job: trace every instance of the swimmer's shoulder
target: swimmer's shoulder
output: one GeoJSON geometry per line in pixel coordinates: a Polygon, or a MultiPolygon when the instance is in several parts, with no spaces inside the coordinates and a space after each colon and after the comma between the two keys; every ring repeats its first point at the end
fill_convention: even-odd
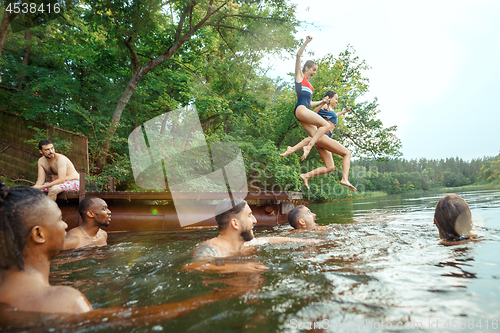
{"type": "Polygon", "coordinates": [[[197,245],[194,251],[194,256],[198,258],[210,258],[219,257],[221,256],[218,250],[214,248],[212,240],[208,240],[197,245]]]}
{"type": "Polygon", "coordinates": [[[43,312],[66,313],[74,313],[74,314],[87,312],[93,309],[89,302],[87,298],[78,290],[72,287],[66,286],[50,286],[45,294],[43,303],[47,303],[42,307],[50,309],[50,311],[45,311],[43,312]]]}
{"type": "MultiPolygon", "coordinates": [[[[98,235],[99,233],[100,237],[103,237],[105,242],[107,242],[108,235],[106,231],[101,228],[100,228],[98,232],[98,235]]],[[[108,243],[104,244],[104,245],[108,245],[106,244],[108,243]]]]}
{"type": "Polygon", "coordinates": [[[80,241],[83,237],[83,233],[81,232],[81,228],[77,227],[76,228],[70,229],[67,233],[64,240],[64,250],[70,250],[75,249],[80,247],[80,241]]]}

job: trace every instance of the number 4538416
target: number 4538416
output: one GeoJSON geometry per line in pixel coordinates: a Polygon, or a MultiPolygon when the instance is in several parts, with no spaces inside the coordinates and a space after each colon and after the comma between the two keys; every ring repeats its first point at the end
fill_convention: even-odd
{"type": "Polygon", "coordinates": [[[41,13],[58,13],[62,10],[59,3],[23,3],[17,2],[15,3],[9,3],[6,8],[6,12],[19,14],[20,13],[25,14],[32,13],[30,14],[41,13]]]}
{"type": "Polygon", "coordinates": [[[480,329],[478,330],[485,329],[498,329],[499,325],[498,324],[498,320],[496,319],[491,320],[487,319],[481,319],[477,320],[473,319],[455,319],[449,320],[448,318],[444,324],[444,328],[459,329],[480,329]]]}

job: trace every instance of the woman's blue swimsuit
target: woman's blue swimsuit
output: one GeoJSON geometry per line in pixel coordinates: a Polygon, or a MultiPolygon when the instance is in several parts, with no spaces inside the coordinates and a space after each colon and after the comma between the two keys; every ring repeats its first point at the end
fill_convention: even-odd
{"type": "Polygon", "coordinates": [[[310,109],[310,106],[314,89],[313,87],[305,77],[304,77],[301,83],[295,82],[295,86],[297,97],[297,103],[295,107],[294,112],[295,118],[296,116],[296,110],[298,106],[302,105],[306,106],[306,108],[310,109]]]}
{"type": "Polygon", "coordinates": [[[336,125],[337,125],[338,119],[337,113],[333,111],[328,111],[321,109],[317,112],[320,116],[329,120],[336,125]]]}

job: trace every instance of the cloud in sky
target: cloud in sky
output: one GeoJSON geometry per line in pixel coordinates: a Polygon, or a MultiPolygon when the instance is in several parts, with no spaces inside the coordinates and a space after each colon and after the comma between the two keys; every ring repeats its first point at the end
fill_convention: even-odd
{"type": "MultiPolygon", "coordinates": [[[[451,1],[447,0],[414,2],[393,0],[355,0],[342,2],[338,1],[314,0],[302,1],[296,0],[298,18],[312,24],[304,24],[295,37],[303,39],[307,35],[314,36],[302,60],[322,57],[327,54],[338,55],[349,44],[353,46],[358,56],[373,68],[364,74],[370,79],[370,91],[365,97],[370,100],[377,96],[381,112],[379,116],[386,126],[398,125],[397,135],[402,139],[404,158],[443,158],[457,156],[466,159],[495,155],[500,152],[500,137],[496,128],[500,120],[500,108],[496,99],[500,86],[498,78],[500,74],[500,44],[497,39],[500,34],[500,1],[451,1]]],[[[294,69],[294,58],[292,54],[287,61],[277,61],[273,72],[283,77],[294,69]]]]}

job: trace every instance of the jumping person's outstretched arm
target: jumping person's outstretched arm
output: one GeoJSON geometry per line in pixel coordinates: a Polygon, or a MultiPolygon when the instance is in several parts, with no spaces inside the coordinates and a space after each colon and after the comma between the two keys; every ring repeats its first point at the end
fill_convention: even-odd
{"type": "Polygon", "coordinates": [[[337,112],[337,116],[340,116],[348,112],[353,108],[349,106],[343,111],[339,112],[337,112]]]}
{"type": "Polygon", "coordinates": [[[310,107],[320,106],[313,110],[313,111],[317,113],[324,105],[329,103],[329,99],[326,97],[325,97],[320,101],[312,101],[310,105],[312,106],[310,107]]]}
{"type": "Polygon", "coordinates": [[[296,58],[295,75],[295,81],[301,83],[304,77],[302,70],[301,63],[301,57],[308,43],[312,40],[312,36],[307,36],[306,39],[303,44],[297,52],[296,58]]]}
{"type": "Polygon", "coordinates": [[[318,106],[313,110],[312,110],[313,112],[318,113],[320,109],[322,109],[324,105],[329,103],[329,99],[328,97],[324,97],[321,101],[313,102],[311,102],[311,107],[318,106]]]}

